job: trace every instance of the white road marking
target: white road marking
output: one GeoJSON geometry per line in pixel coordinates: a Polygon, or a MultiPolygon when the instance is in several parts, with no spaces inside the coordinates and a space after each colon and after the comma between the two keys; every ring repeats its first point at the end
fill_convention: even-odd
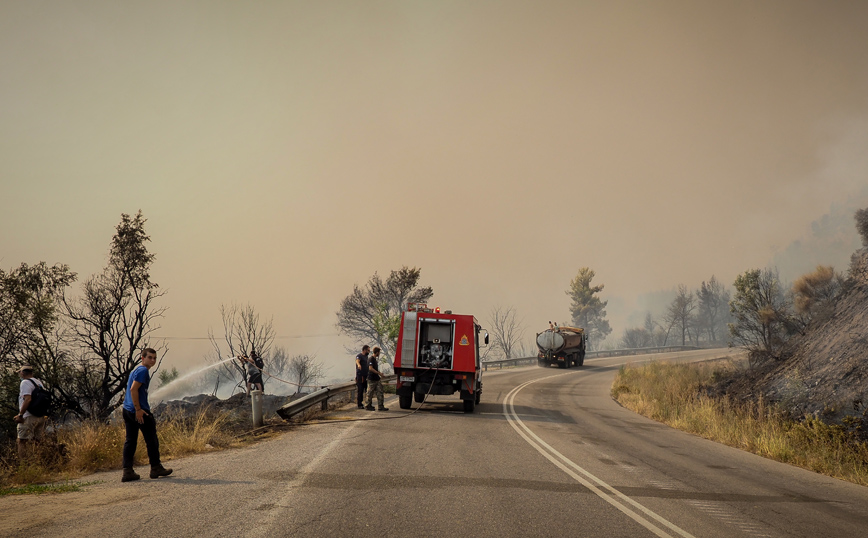
{"type": "Polygon", "coordinates": [[[513,402],[517,393],[527,386],[536,382],[573,373],[569,372],[528,381],[514,388],[506,397],[503,404],[503,413],[507,420],[520,436],[541,454],[564,472],[598,496],[656,535],[662,538],[670,538],[674,536],[651,521],[651,519],[684,538],[695,538],[690,534],[649,509],[618,491],[607,483],[582,468],[545,442],[530,430],[521,420],[515,410],[513,402]]]}

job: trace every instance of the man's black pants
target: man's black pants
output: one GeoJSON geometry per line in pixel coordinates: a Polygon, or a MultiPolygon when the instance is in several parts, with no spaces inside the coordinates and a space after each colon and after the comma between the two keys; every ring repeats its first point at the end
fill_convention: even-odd
{"type": "Polygon", "coordinates": [[[357,376],[356,380],[357,390],[357,403],[358,407],[363,405],[363,399],[367,390],[367,379],[362,379],[360,380],[357,376]]]}
{"type": "Polygon", "coordinates": [[[137,446],[138,433],[140,430],[146,444],[149,461],[151,466],[155,466],[160,464],[159,445],[156,428],[156,423],[153,415],[148,412],[144,415],[142,424],[138,423],[134,412],[123,409],[123,415],[126,431],[126,437],[123,449],[123,468],[133,468],[134,464],[134,457],[137,446]]]}

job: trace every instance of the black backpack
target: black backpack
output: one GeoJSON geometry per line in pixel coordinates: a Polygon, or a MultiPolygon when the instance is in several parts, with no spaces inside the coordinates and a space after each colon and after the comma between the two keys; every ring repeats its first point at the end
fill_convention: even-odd
{"type": "Polygon", "coordinates": [[[253,358],[254,363],[258,369],[259,368],[261,371],[264,367],[264,363],[262,358],[257,354],[253,358]]]}
{"type": "Polygon", "coordinates": [[[47,416],[52,403],[52,397],[51,392],[43,388],[32,379],[28,379],[34,386],[31,396],[30,403],[27,408],[27,412],[37,417],[42,417],[47,416]]]}

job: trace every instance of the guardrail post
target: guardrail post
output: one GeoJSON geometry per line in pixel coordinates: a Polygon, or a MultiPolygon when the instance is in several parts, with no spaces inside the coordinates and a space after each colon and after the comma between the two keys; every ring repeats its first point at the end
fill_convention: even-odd
{"type": "MultiPolygon", "coordinates": [[[[326,397],[321,403],[321,410],[323,411],[327,411],[328,409],[328,397],[326,397]]],[[[329,387],[324,386],[321,388],[325,389],[329,387]]]]}
{"type": "Polygon", "coordinates": [[[251,391],[252,413],[253,427],[259,427],[263,426],[263,392],[257,389],[251,391]]]}

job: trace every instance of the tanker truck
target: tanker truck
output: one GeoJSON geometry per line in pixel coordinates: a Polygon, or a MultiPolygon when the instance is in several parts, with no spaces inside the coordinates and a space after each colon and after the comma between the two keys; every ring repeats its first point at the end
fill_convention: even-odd
{"type": "Polygon", "coordinates": [[[536,340],[538,348],[538,366],[545,367],[556,364],[560,368],[569,368],[573,365],[582,366],[584,361],[586,346],[586,337],[583,328],[560,326],[555,326],[536,334],[536,340]]]}

